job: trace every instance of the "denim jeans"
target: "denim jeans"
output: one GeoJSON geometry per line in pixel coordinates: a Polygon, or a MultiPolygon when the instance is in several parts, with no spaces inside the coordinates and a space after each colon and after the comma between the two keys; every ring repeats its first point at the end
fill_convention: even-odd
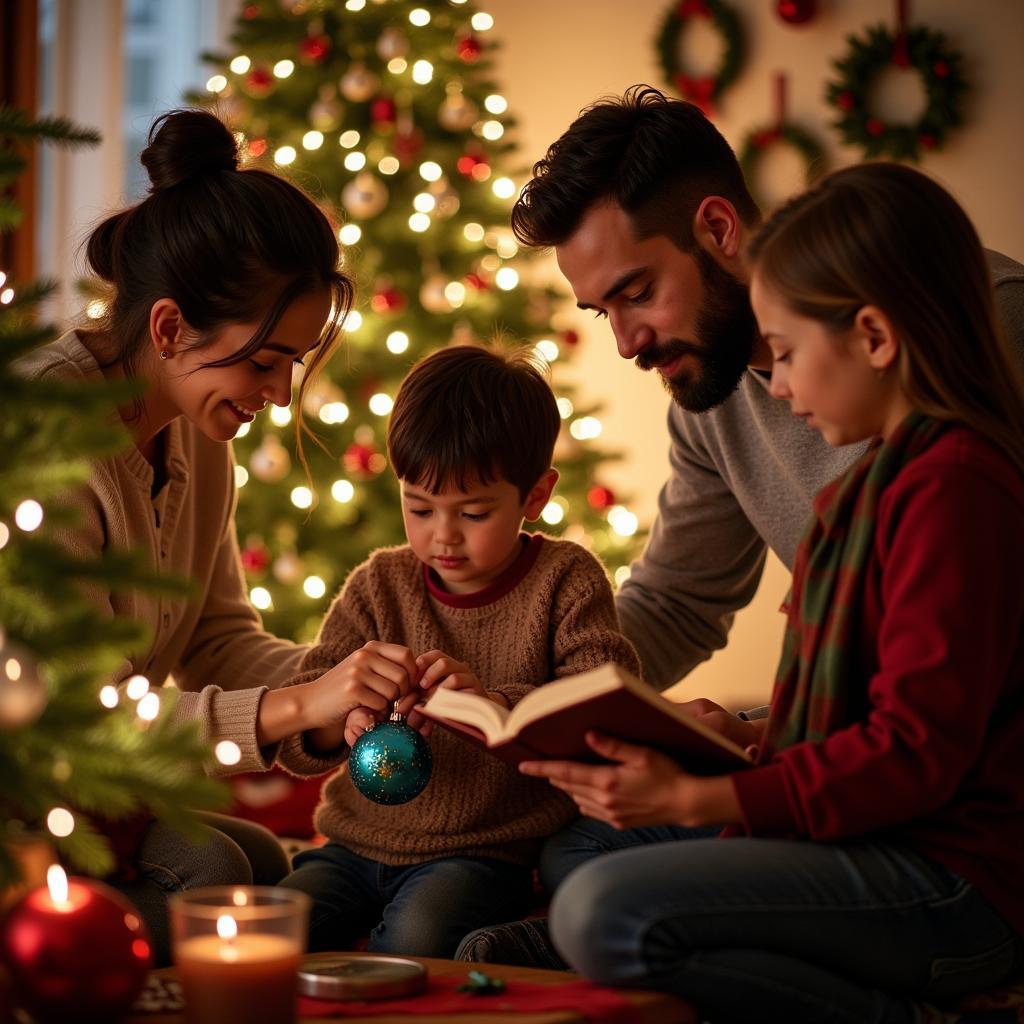
{"type": "MultiPolygon", "coordinates": [[[[553,943],[569,964],[597,983],[664,990],[687,998],[713,1023],[750,1020],[904,1024],[918,1019],[912,1000],[942,1003],[1001,983],[1024,962],[1023,941],[967,881],[899,844],[863,841],[838,844],[738,837],[729,839],[697,838],[632,845],[582,863],[559,887],[550,909],[553,943]]],[[[592,839],[607,827],[584,819],[579,823],[592,839]]],[[[554,857],[548,865],[552,871],[565,864],[554,857]]]]}
{"type": "Polygon", "coordinates": [[[492,859],[460,857],[438,859],[411,865],[389,866],[360,856],[334,842],[300,853],[294,860],[295,869],[280,885],[306,892],[312,899],[309,942],[310,952],[346,949],[360,936],[369,932],[369,950],[374,952],[451,958],[464,934],[488,923],[514,919],[526,911],[532,894],[531,869],[492,859]]]}

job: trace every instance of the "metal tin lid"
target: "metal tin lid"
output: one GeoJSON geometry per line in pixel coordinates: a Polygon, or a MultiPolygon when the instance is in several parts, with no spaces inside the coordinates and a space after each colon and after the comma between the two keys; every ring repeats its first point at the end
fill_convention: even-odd
{"type": "Polygon", "coordinates": [[[426,989],[427,972],[425,966],[416,961],[399,957],[363,954],[334,954],[305,957],[301,963],[298,975],[298,987],[301,994],[315,998],[339,1000],[356,1000],[403,997],[420,993],[426,989]]]}

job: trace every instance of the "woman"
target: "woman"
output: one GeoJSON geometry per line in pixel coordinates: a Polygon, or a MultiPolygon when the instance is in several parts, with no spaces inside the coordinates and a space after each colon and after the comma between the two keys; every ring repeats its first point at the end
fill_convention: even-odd
{"type": "MultiPolygon", "coordinates": [[[[306,366],[301,392],[331,354],[354,290],[340,270],[338,242],[324,213],[296,186],[265,170],[239,168],[236,142],[230,131],[209,112],[181,110],[159,117],[141,157],[152,184],[146,199],[103,220],[87,240],[88,265],[114,289],[107,320],[97,329],[72,331],[24,360],[25,376],[81,381],[138,378],[147,384],[141,397],[119,410],[133,443],[118,455],[95,462],[91,480],[73,496],[78,522],[62,536],[69,550],[84,555],[120,548],[143,550],[162,572],[194,581],[194,595],[188,599],[113,590],[94,594],[112,616],[142,622],[152,636],[146,648],[126,653],[117,682],[138,672],[160,685],[171,675],[178,689],[163,694],[177,720],[198,722],[205,739],[237,743],[242,759],[220,773],[267,769],[285,736],[342,721],[349,709],[339,697],[346,673],[373,674],[372,659],[350,659],[329,679],[281,690],[274,689],[296,672],[306,648],[267,634],[248,600],[236,539],[234,468],[229,440],[267,404],[290,405],[294,364],[306,366]]],[[[246,823],[212,815],[206,844],[196,845],[157,823],[114,825],[111,834],[135,878],[118,883],[139,905],[153,930],[158,959],[167,959],[164,891],[220,883],[276,883],[289,867],[271,834],[246,823]]]]}

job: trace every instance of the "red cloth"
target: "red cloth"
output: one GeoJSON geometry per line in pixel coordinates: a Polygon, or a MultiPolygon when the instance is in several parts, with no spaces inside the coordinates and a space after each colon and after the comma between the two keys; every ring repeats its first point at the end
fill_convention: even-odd
{"type": "Polygon", "coordinates": [[[907,844],[970,881],[1015,928],[1024,933],[1024,731],[1024,482],[1006,459],[972,431],[953,428],[903,470],[881,496],[873,553],[868,563],[856,650],[865,687],[860,702],[852,702],[848,725],[819,743],[799,743],[777,753],[768,764],[733,776],[748,835],[797,835],[824,842],[872,834],[907,844]]]}
{"type": "MultiPolygon", "coordinates": [[[[430,977],[426,993],[401,999],[364,1001],[331,1001],[299,997],[299,1014],[303,1017],[383,1016],[389,1014],[415,1015],[446,1014],[494,1014],[576,1010],[593,1024],[640,1024],[643,1016],[618,991],[579,980],[548,984],[508,980],[506,992],[496,995],[473,995],[455,991],[465,980],[458,977],[430,977]]],[[[500,977],[501,967],[496,966],[493,973],[500,977]]]]}
{"type": "Polygon", "coordinates": [[[278,836],[305,839],[314,838],[313,816],[324,780],[323,775],[298,779],[276,766],[266,772],[241,773],[230,778],[233,803],[227,813],[262,825],[278,836]]]}

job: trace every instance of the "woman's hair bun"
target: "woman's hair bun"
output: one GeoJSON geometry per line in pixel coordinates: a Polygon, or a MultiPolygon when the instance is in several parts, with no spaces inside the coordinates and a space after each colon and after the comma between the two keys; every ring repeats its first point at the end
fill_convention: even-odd
{"type": "Polygon", "coordinates": [[[147,147],[143,151],[140,158],[147,171],[151,184],[151,191],[156,192],[178,185],[190,179],[221,171],[235,171],[238,166],[238,153],[235,138],[226,126],[214,114],[201,110],[182,109],[165,112],[154,122],[150,130],[147,147]]]}

